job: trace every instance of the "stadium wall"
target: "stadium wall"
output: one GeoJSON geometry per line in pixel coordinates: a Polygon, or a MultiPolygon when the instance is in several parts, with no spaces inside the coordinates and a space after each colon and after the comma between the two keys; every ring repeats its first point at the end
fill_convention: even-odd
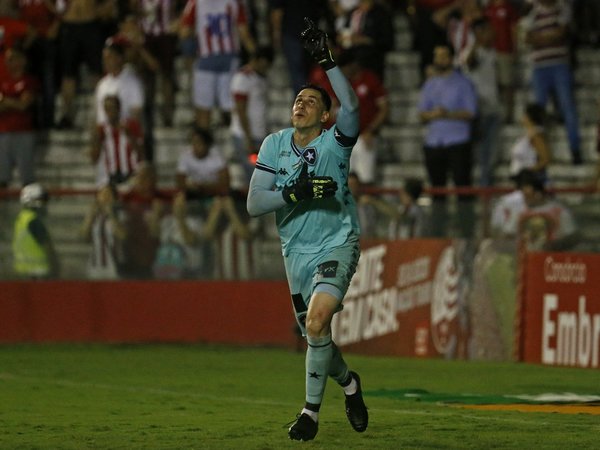
{"type": "Polygon", "coordinates": [[[186,281],[170,282],[148,281],[93,282],[85,281],[39,281],[33,282],[0,282],[0,342],[178,342],[207,342],[250,345],[267,345],[293,347],[296,343],[289,291],[286,283],[274,281],[256,282],[200,282],[186,281]]]}

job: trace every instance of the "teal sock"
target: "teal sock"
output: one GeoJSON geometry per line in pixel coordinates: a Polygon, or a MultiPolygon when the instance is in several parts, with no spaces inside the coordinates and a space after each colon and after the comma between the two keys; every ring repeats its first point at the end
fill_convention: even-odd
{"type": "Polygon", "coordinates": [[[350,375],[348,367],[339,349],[336,344],[332,341],[332,355],[329,372],[329,374],[339,385],[346,383],[350,379],[350,375]]]}
{"type": "Polygon", "coordinates": [[[306,354],[306,402],[319,405],[321,404],[329,372],[333,349],[331,335],[315,338],[307,337],[308,346],[306,354]]]}

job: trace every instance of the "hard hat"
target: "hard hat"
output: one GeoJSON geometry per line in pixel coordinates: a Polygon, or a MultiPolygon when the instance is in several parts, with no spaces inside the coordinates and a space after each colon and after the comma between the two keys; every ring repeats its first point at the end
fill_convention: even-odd
{"type": "Polygon", "coordinates": [[[38,183],[32,183],[23,187],[20,193],[20,201],[22,205],[32,207],[39,207],[48,200],[48,194],[42,185],[38,183]]]}

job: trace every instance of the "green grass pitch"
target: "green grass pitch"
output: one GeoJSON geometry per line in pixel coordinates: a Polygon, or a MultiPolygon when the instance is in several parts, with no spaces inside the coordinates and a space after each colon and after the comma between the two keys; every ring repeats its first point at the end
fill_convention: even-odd
{"type": "Polygon", "coordinates": [[[319,433],[315,441],[305,443],[288,441],[286,425],[302,407],[304,393],[303,354],[279,349],[243,348],[197,345],[53,345],[0,345],[0,449],[296,449],[300,448],[331,449],[600,449],[600,416],[584,414],[533,413],[467,410],[438,404],[367,395],[371,390],[417,388],[443,393],[504,394],[532,394],[548,392],[600,393],[600,376],[598,370],[555,368],[522,364],[370,357],[347,354],[346,359],[361,375],[371,419],[369,429],[363,434],[355,433],[345,419],[342,390],[330,380],[321,412],[319,433]]]}

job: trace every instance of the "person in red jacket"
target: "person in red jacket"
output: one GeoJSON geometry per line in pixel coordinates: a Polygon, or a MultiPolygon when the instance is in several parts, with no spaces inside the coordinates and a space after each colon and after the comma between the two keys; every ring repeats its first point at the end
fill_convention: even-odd
{"type": "Polygon", "coordinates": [[[13,169],[15,165],[19,170],[21,185],[24,186],[35,181],[34,164],[35,135],[33,121],[33,107],[38,89],[38,83],[36,79],[26,73],[27,58],[23,50],[14,47],[5,51],[4,58],[6,71],[0,74],[0,187],[6,187],[11,182],[13,169]]]}

